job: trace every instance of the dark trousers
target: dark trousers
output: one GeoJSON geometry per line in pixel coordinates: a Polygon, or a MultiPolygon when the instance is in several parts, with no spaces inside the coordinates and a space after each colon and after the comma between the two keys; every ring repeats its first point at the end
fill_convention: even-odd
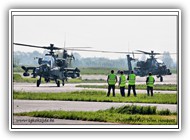
{"type": "Polygon", "coordinates": [[[135,85],[128,85],[128,96],[130,96],[130,91],[132,86],[134,96],[136,96],[136,94],[135,85]]]}
{"type": "Polygon", "coordinates": [[[125,94],[125,87],[120,87],[120,92],[122,97],[123,96],[124,98],[125,94]]]}
{"type": "Polygon", "coordinates": [[[110,96],[110,92],[112,88],[113,94],[114,97],[115,95],[115,85],[108,85],[108,91],[107,96],[110,96]]]}
{"type": "Polygon", "coordinates": [[[151,87],[147,86],[147,94],[149,97],[149,90],[151,92],[151,96],[153,96],[153,87],[151,87]]]}

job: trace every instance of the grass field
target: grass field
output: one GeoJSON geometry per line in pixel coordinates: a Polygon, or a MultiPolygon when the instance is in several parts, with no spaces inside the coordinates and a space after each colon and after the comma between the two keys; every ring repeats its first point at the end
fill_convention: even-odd
{"type": "MultiPolygon", "coordinates": [[[[105,75],[109,74],[112,69],[116,72],[120,69],[116,68],[108,68],[94,67],[89,67],[85,68],[78,68],[80,69],[80,73],[83,74],[90,74],[88,75],[93,74],[93,75],[96,74],[94,75],[99,74],[97,75],[101,74],[105,75]]],[[[13,72],[24,72],[24,70],[20,67],[18,66],[13,68],[13,72]]]]}
{"type": "Polygon", "coordinates": [[[13,94],[13,99],[38,100],[55,100],[74,101],[79,101],[106,102],[121,102],[140,103],[149,103],[168,104],[177,104],[177,94],[154,94],[154,96],[152,97],[145,94],[138,94],[136,98],[132,95],[129,97],[121,97],[121,95],[120,94],[116,94],[116,97],[111,97],[113,96],[107,97],[106,96],[106,92],[102,91],[78,91],[74,92],[56,93],[40,93],[24,92],[20,92],[14,91],[13,94]]]}
{"type": "MultiPolygon", "coordinates": [[[[94,75],[98,74],[96,75],[105,75],[109,74],[112,69],[116,72],[115,73],[119,70],[123,70],[125,69],[114,68],[110,68],[96,67],[88,67],[84,68],[80,67],[79,68],[81,72],[79,73],[83,74],[87,74],[92,75],[93,74],[94,75]]],[[[15,72],[24,72],[24,71],[21,67],[17,66],[18,67],[14,67],[13,70],[15,72]]],[[[176,74],[176,69],[171,69],[171,72],[174,74],[176,74]]]]}
{"type": "Polygon", "coordinates": [[[176,113],[172,113],[168,110],[157,111],[155,107],[145,106],[147,107],[137,106],[122,106],[124,107],[116,108],[111,108],[106,110],[102,110],[94,112],[90,111],[86,112],[86,111],[37,111],[32,112],[14,113],[14,115],[21,116],[43,117],[46,118],[63,119],[78,120],[89,121],[108,122],[121,124],[125,124],[146,125],[175,125],[177,124],[177,120],[176,113]]]}
{"type": "MultiPolygon", "coordinates": [[[[39,79],[35,78],[29,78],[31,77],[24,78],[19,74],[13,74],[13,82],[22,82],[33,83],[37,83],[35,82],[39,79]]],[[[43,78],[42,81],[43,84],[45,82],[43,78]]]]}
{"type": "MultiPolygon", "coordinates": [[[[69,80],[64,82],[69,83],[105,83],[106,81],[102,79],[89,79],[91,80],[87,79],[84,79],[84,80],[80,78],[77,78],[73,79],[67,79],[69,80]]],[[[13,82],[23,82],[32,83],[36,83],[39,78],[24,77],[24,79],[20,74],[16,73],[18,74],[13,74],[13,82]]],[[[44,79],[42,77],[42,83],[45,83],[44,79]]],[[[52,83],[55,81],[51,81],[52,83]]]]}
{"type": "Polygon", "coordinates": [[[119,69],[117,68],[107,68],[93,67],[89,67],[87,68],[80,68],[81,74],[92,75],[97,75],[95,74],[100,75],[108,75],[111,71],[112,70],[116,71],[115,72],[116,74],[119,69]]]}

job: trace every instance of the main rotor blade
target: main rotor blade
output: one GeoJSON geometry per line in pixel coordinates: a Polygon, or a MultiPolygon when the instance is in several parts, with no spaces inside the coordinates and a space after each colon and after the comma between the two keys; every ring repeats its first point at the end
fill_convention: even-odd
{"type": "Polygon", "coordinates": [[[139,50],[135,50],[137,51],[145,54],[149,54],[151,53],[139,50]]]}
{"type": "Polygon", "coordinates": [[[13,43],[14,45],[25,46],[30,47],[39,48],[51,50],[61,50],[64,48],[59,48],[52,45],[54,44],[50,44],[50,46],[41,46],[31,45],[19,43],[13,43]]]}
{"type": "Polygon", "coordinates": [[[135,51],[141,52],[145,54],[152,55],[161,55],[161,53],[148,52],[143,51],[139,50],[137,50],[135,51]]]}
{"type": "Polygon", "coordinates": [[[168,53],[171,55],[176,55],[178,53],[168,53]]]}
{"type": "Polygon", "coordinates": [[[74,49],[87,48],[93,48],[91,47],[83,47],[77,46],[75,47],[65,47],[65,50],[70,49],[74,49]]]}
{"type": "Polygon", "coordinates": [[[78,51],[82,51],[95,52],[108,53],[114,53],[127,54],[132,54],[132,52],[120,52],[112,51],[108,51],[94,50],[89,50],[75,49],[66,49],[69,50],[78,51]]]}
{"type": "Polygon", "coordinates": [[[24,46],[31,47],[40,48],[47,49],[49,47],[39,46],[31,45],[18,43],[12,43],[15,45],[24,46]]]}

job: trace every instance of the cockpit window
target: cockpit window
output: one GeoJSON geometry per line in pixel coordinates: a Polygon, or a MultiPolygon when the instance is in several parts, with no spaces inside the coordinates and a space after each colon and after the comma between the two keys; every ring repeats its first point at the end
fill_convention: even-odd
{"type": "Polygon", "coordinates": [[[161,64],[162,62],[163,64],[163,61],[159,59],[157,59],[157,62],[161,64]]]}
{"type": "Polygon", "coordinates": [[[42,63],[45,64],[49,64],[51,68],[52,67],[53,67],[54,62],[54,58],[51,56],[46,56],[42,59],[42,63]]]}

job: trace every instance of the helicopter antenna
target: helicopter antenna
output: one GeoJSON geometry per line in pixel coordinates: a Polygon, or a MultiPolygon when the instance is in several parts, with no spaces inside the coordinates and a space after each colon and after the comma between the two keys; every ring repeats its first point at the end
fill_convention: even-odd
{"type": "Polygon", "coordinates": [[[64,49],[65,51],[66,43],[66,32],[65,34],[64,45],[64,49]]]}
{"type": "Polygon", "coordinates": [[[130,49],[129,42],[128,40],[128,42],[128,53],[130,49]]]}

